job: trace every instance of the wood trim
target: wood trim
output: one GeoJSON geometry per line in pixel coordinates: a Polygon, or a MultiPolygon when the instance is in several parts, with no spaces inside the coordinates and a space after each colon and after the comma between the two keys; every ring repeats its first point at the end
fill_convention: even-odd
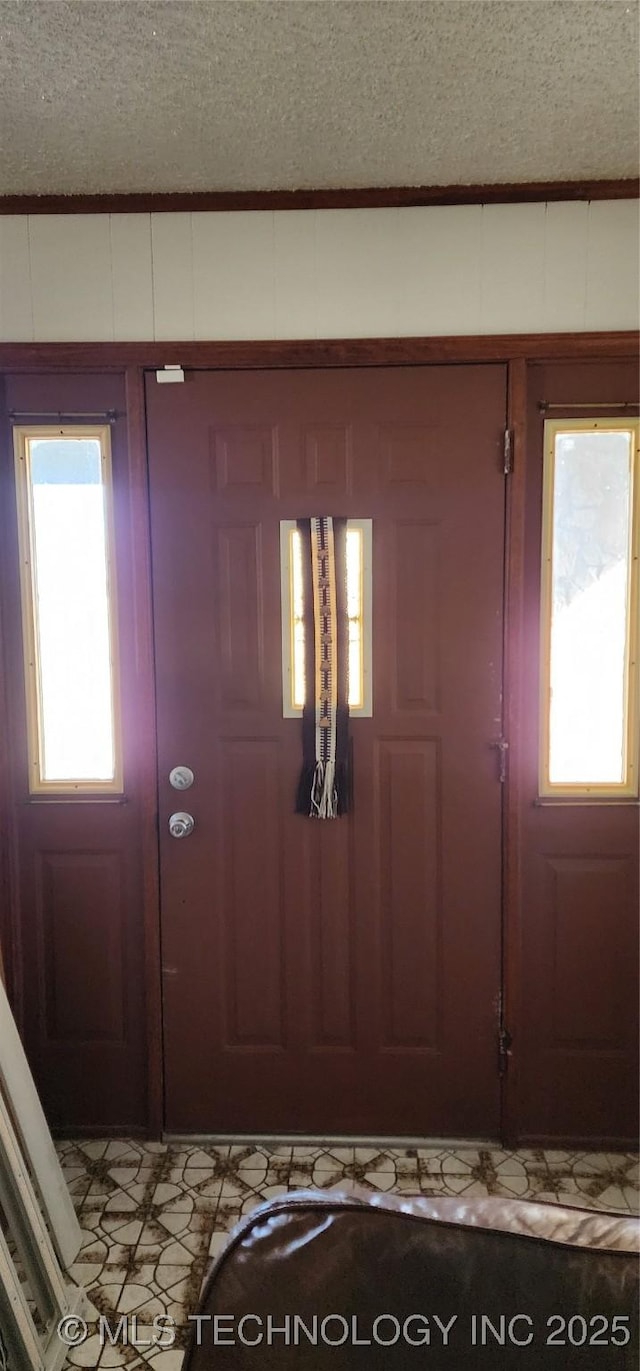
{"type": "Polygon", "coordinates": [[[4,725],[0,730],[0,936],[3,976],[18,1029],[23,1030],[23,959],[18,897],[17,837],[12,768],[13,764],[12,749],[13,731],[9,695],[8,662],[12,639],[8,631],[9,616],[7,610],[8,561],[18,549],[9,523],[15,518],[13,486],[13,460],[10,429],[7,414],[4,377],[0,376],[0,715],[4,725]]]}
{"type": "Polygon", "coordinates": [[[218,341],[77,342],[0,343],[0,369],[8,372],[114,370],[129,368],[154,369],[177,363],[188,369],[227,369],[232,370],[268,368],[380,366],[486,362],[503,364],[521,358],[539,361],[562,360],[573,361],[636,357],[640,344],[640,333],[634,330],[547,334],[451,336],[314,340],[218,341]]]}
{"type": "Polygon", "coordinates": [[[378,187],[356,188],[185,192],[21,195],[0,195],[0,214],[101,214],[122,213],[268,211],[410,207],[616,199],[636,199],[640,194],[640,178],[624,179],[473,184],[468,185],[378,187]]]}
{"type": "Polygon", "coordinates": [[[525,545],[528,379],[526,361],[518,357],[508,365],[507,423],[512,435],[513,470],[507,477],[504,630],[504,734],[509,743],[507,777],[503,805],[503,983],[505,1023],[513,1038],[513,1049],[502,1084],[502,1140],[505,1145],[516,1145],[518,1124],[518,1059],[520,1012],[520,940],[522,825],[521,767],[522,677],[524,630],[525,545]]]}
{"type": "Polygon", "coordinates": [[[51,1127],[51,1138],[62,1140],[86,1138],[86,1139],[105,1138],[140,1140],[160,1140],[160,1133],[152,1135],[150,1129],[132,1125],[128,1122],[124,1121],[117,1124],[100,1124],[98,1131],[94,1125],[82,1125],[74,1124],[71,1129],[63,1126],[51,1127]]]}
{"type": "MultiPolygon", "coordinates": [[[[517,1148],[530,1148],[573,1151],[582,1150],[590,1153],[603,1152],[628,1152],[636,1155],[638,1148],[638,1137],[634,1136],[599,1135],[595,1136],[538,1134],[534,1133],[523,1133],[518,1137],[517,1148]]],[[[585,1080],[585,1090],[589,1083],[585,1080]]]]}
{"type": "Polygon", "coordinates": [[[134,606],[138,733],[138,765],[137,786],[139,790],[142,839],[143,923],[144,949],[144,987],[146,1010],[147,1062],[147,1120],[149,1137],[160,1138],[163,1127],[163,1081],[159,863],[157,823],[157,772],[154,650],[153,637],[151,562],[144,378],[141,370],[130,368],[125,372],[131,556],[134,580],[132,591],[134,606]]]}

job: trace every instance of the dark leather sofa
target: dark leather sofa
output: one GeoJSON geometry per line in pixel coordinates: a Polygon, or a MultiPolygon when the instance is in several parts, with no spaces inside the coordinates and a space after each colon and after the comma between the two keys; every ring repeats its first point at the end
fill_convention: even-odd
{"type": "Polygon", "coordinates": [[[471,1367],[489,1371],[575,1371],[636,1371],[638,1364],[638,1257],[640,1222],[632,1217],[525,1201],[440,1198],[382,1194],[358,1191],[298,1191],[261,1205],[239,1224],[206,1280],[183,1371],[412,1371],[468,1371],[471,1367]]]}

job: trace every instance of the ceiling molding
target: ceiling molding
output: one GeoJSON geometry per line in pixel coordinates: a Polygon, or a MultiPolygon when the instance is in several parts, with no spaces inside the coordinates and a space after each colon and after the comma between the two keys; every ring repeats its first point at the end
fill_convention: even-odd
{"type": "Polygon", "coordinates": [[[614,180],[589,180],[408,187],[377,187],[344,189],[135,193],[83,195],[0,195],[0,215],[107,214],[189,212],[269,211],[415,207],[457,205],[634,199],[640,198],[640,177],[614,180]]]}

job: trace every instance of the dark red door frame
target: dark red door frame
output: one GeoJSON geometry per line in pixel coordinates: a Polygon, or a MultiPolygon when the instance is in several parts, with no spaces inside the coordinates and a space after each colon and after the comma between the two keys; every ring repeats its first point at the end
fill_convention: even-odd
{"type": "MultiPolygon", "coordinates": [[[[145,818],[142,860],[144,880],[145,972],[148,1063],[148,1133],[158,1138],[163,1125],[162,1038],[160,984],[160,959],[153,647],[146,440],[143,372],[176,362],[188,368],[206,369],[378,366],[502,361],[509,365],[507,424],[513,436],[513,473],[507,478],[506,506],[505,627],[505,732],[509,742],[509,765],[504,798],[504,870],[503,923],[505,1010],[511,1032],[517,1033],[519,1012],[520,801],[518,785],[521,720],[520,681],[523,636],[525,479],[528,456],[526,439],[527,365],[529,361],[634,359],[638,352],[638,333],[628,331],[577,334],[257,342],[79,343],[0,344],[0,372],[116,371],[125,373],[130,482],[137,557],[133,585],[143,694],[140,712],[146,723],[139,750],[144,759],[145,818]]],[[[18,1011],[22,970],[15,893],[11,803],[0,776],[0,879],[4,910],[1,922],[9,984],[14,987],[18,1011]]],[[[517,1138],[516,1097],[516,1058],[503,1078],[502,1137],[507,1142],[517,1138]]]]}
{"type": "MultiPolygon", "coordinates": [[[[508,368],[508,426],[512,436],[512,473],[508,476],[506,493],[504,633],[504,696],[503,707],[504,733],[509,745],[503,801],[503,945],[503,1022],[517,1040],[520,1015],[520,973],[519,939],[521,884],[520,866],[521,858],[520,824],[521,800],[519,785],[520,767],[521,684],[524,628],[524,592],[525,498],[527,463],[526,420],[527,398],[527,359],[519,358],[511,361],[508,368]]],[[[518,1053],[505,1062],[501,1085],[501,1129],[503,1143],[514,1143],[518,1133],[516,1116],[518,1053]]]]}
{"type": "Polygon", "coordinates": [[[171,340],[164,342],[0,343],[0,372],[98,371],[157,368],[178,363],[190,369],[219,369],[374,366],[485,362],[509,363],[516,359],[556,361],[602,360],[636,356],[639,339],[637,330],[551,334],[491,335],[320,340],[208,341],[171,340]]]}

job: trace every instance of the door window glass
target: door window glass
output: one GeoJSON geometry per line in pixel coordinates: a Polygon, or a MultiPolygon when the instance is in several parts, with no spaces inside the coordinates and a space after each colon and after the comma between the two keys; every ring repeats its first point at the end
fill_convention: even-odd
{"type": "MultiPolygon", "coordinates": [[[[347,521],[346,542],[347,605],[348,625],[348,689],[349,711],[352,716],[370,717],[372,713],[371,557],[372,539],[372,520],[351,518],[347,521]]],[[[294,717],[302,713],[305,696],[305,657],[306,627],[304,616],[302,553],[302,539],[294,520],[281,522],[282,621],[283,627],[283,712],[285,717],[294,717]]]]}

